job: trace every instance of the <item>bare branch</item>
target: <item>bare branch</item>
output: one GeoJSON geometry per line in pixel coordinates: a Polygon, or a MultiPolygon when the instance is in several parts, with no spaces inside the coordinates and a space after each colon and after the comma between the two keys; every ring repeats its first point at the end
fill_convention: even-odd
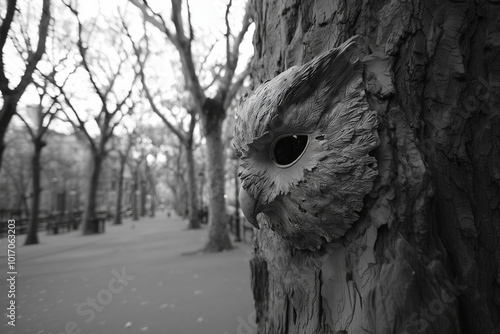
{"type": "Polygon", "coordinates": [[[203,90],[205,91],[209,88],[216,82],[221,78],[221,74],[224,68],[225,67],[219,64],[214,66],[213,67],[211,71],[213,77],[212,78],[211,82],[204,86],[203,85],[203,90]],[[217,68],[217,73],[216,71],[217,68]]]}
{"type": "Polygon", "coordinates": [[[244,81],[252,72],[252,60],[250,60],[247,65],[244,71],[241,73],[239,75],[236,79],[231,85],[225,98],[224,105],[225,109],[226,108],[231,104],[231,102],[234,98],[242,86],[244,82],[244,81]]]}
{"type": "Polygon", "coordinates": [[[175,38],[167,27],[165,21],[161,15],[154,12],[149,5],[145,0],[142,3],[138,0],[129,0],[133,5],[140,9],[142,13],[145,20],[157,28],[162,32],[166,34],[168,38],[175,38]]]}
{"type": "Polygon", "coordinates": [[[36,136],[34,133],[34,132],[30,125],[23,116],[18,113],[16,113],[16,114],[25,125],[28,130],[29,133],[32,140],[35,140],[36,136]]]}
{"type": "Polygon", "coordinates": [[[83,44],[83,26],[77,11],[70,3],[63,2],[66,6],[74,15],[77,21],[78,25],[78,37],[77,46],[80,54],[82,58],[82,64],[89,76],[90,81],[104,108],[106,108],[106,97],[104,93],[100,89],[97,83],[88,63],[87,56],[87,50],[83,44]]]}
{"type": "Polygon", "coordinates": [[[199,67],[198,76],[200,76],[205,64],[206,64],[207,61],[209,56],[211,55],[213,50],[215,46],[218,42],[219,40],[217,39],[208,49],[208,51],[205,56],[204,56],[202,61],[200,63],[199,67]]]}
{"type": "Polygon", "coordinates": [[[39,132],[41,137],[42,136],[45,134],[49,127],[51,123],[55,118],[58,112],[61,111],[61,108],[57,108],[54,112],[50,112],[50,111],[55,104],[57,100],[53,100],[54,103],[53,104],[46,113],[45,112],[42,119],[42,123],[43,121],[47,116],[49,117],[48,122],[44,125],[42,124],[40,132],[39,132]]]}
{"type": "Polygon", "coordinates": [[[130,40],[135,54],[137,59],[139,69],[138,69],[142,84],[145,95],[154,113],[157,114],[167,127],[182,141],[186,141],[186,135],[180,131],[164,116],[156,105],[153,98],[146,81],[144,70],[149,52],[149,46],[146,33],[145,32],[146,47],[146,51],[144,54],[144,59],[141,59],[142,52],[140,48],[137,44],[133,39],[127,26],[125,22],[122,17],[122,24],[126,34],[130,40]]]}
{"type": "MultiPolygon", "coordinates": [[[[14,90],[18,93],[23,93],[27,86],[32,80],[32,75],[36,68],[38,62],[42,57],[45,51],[45,44],[48,33],[48,28],[50,24],[50,0],[43,0],[42,11],[39,25],[38,34],[38,41],[36,51],[29,54],[25,70],[18,85],[14,90]]],[[[14,18],[17,2],[16,0],[6,1],[8,2],[6,15],[0,27],[0,90],[5,95],[12,91],[8,88],[8,80],[5,75],[4,62],[3,56],[5,43],[14,18]]]]}
{"type": "Polygon", "coordinates": [[[190,0],[186,0],[188,16],[189,35],[189,39],[190,45],[194,39],[193,24],[192,26],[191,17],[191,13],[189,1],[190,0]]]}
{"type": "Polygon", "coordinates": [[[15,48],[18,53],[20,58],[23,58],[24,54],[23,56],[24,51],[22,46],[21,45],[17,36],[15,35],[13,36],[11,36],[10,40],[11,40],[15,48]]]}
{"type": "Polygon", "coordinates": [[[85,127],[85,123],[80,117],[76,109],[71,102],[67,95],[63,89],[64,88],[58,86],[59,90],[60,90],[65,102],[75,116],[78,122],[78,125],[73,122],[64,108],[60,110],[65,114],[66,118],[66,121],[70,123],[73,127],[73,128],[81,131],[87,139],[93,151],[95,152],[97,148],[94,140],[90,135],[85,127]]]}
{"type": "Polygon", "coordinates": [[[35,52],[29,55],[28,62],[26,66],[25,72],[15,90],[22,92],[24,91],[30,82],[32,82],[32,76],[40,59],[41,59],[44,53],[45,53],[46,41],[48,34],[48,30],[50,23],[51,16],[50,11],[50,0],[43,0],[42,11],[38,32],[38,40],[37,47],[35,52]]]}
{"type": "MultiPolygon", "coordinates": [[[[175,27],[176,31],[176,39],[179,44],[184,44],[188,41],[184,33],[184,30],[182,18],[182,0],[171,0],[172,8],[171,19],[175,27]]],[[[189,42],[188,45],[190,46],[189,42]]]]}
{"type": "Polygon", "coordinates": [[[226,7],[225,17],[226,33],[225,35],[226,39],[226,61],[230,62],[231,56],[231,49],[230,45],[231,31],[230,27],[229,20],[230,9],[232,5],[232,0],[229,0],[229,1],[226,7]]]}
{"type": "MultiPolygon", "coordinates": [[[[113,136],[115,128],[120,124],[125,116],[130,115],[133,111],[135,107],[135,102],[131,107],[129,107],[128,111],[124,113],[122,111],[120,118],[113,123],[109,129],[108,132],[103,134],[104,137],[106,142],[108,140],[113,136]]],[[[124,99],[122,104],[112,113],[113,117],[119,111],[120,111],[123,105],[128,98],[128,97],[124,99]]]]}
{"type": "Polygon", "coordinates": [[[26,50],[29,55],[32,54],[33,51],[31,45],[31,39],[28,33],[25,29],[24,24],[20,24],[22,25],[19,25],[22,38],[23,37],[25,45],[26,45],[26,50]]]}
{"type": "MultiPolygon", "coordinates": [[[[225,73],[224,77],[221,81],[221,84],[217,93],[217,98],[222,101],[226,101],[226,96],[228,92],[235,73],[236,68],[238,63],[239,55],[239,49],[246,33],[253,20],[251,5],[251,1],[248,1],[246,7],[241,29],[238,34],[235,38],[232,48],[229,47],[229,36],[227,36],[227,42],[226,46],[227,56],[226,62],[225,73]]],[[[230,31],[228,21],[226,21],[227,29],[228,33],[230,31]]]]}
{"type": "Polygon", "coordinates": [[[147,2],[142,3],[137,0],[128,0],[142,10],[145,19],[166,34],[167,37],[178,50],[182,66],[182,69],[187,88],[196,102],[198,108],[203,105],[206,98],[199,82],[192,56],[191,48],[191,44],[184,34],[181,11],[181,0],[171,0],[172,6],[172,21],[174,24],[176,31],[175,35],[170,32],[166,27],[162,18],[162,24],[155,18],[159,15],[152,16],[149,12],[152,12],[151,8],[147,6],[147,2]]]}

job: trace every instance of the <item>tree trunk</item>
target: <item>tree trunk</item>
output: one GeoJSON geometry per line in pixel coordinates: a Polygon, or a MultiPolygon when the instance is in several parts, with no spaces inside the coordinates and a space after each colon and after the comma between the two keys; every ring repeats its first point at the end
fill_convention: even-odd
{"type": "Polygon", "coordinates": [[[192,144],[186,146],[186,160],[187,168],[188,190],[187,188],[188,198],[189,222],[188,229],[197,229],[201,226],[198,213],[199,213],[197,194],[196,178],[195,167],[194,154],[192,144]]]}
{"type": "Polygon", "coordinates": [[[93,234],[95,233],[94,227],[91,220],[95,217],[96,211],[96,200],[101,170],[102,165],[103,157],[97,154],[93,154],[93,160],[92,169],[90,177],[87,191],[84,211],[82,219],[82,231],[84,235],[93,234]]]}
{"type": "Polygon", "coordinates": [[[444,2],[419,0],[372,2],[363,1],[343,2],[319,0],[312,4],[293,0],[275,1],[256,1],[255,58],[253,76],[256,86],[294,65],[301,65],[355,35],[361,36],[358,42],[364,69],[364,82],[370,108],[377,112],[380,144],[372,154],[378,161],[378,176],[370,193],[365,198],[360,217],[341,239],[329,242],[318,251],[297,250],[263,223],[256,235],[255,252],[251,264],[258,333],[460,333],[487,334],[500,333],[500,119],[499,104],[500,70],[500,39],[499,35],[500,7],[497,1],[472,1],[444,2]]]}
{"type": "Polygon", "coordinates": [[[140,193],[140,215],[141,217],[145,217],[146,215],[146,201],[147,189],[147,185],[145,180],[141,180],[140,193]]]}
{"type": "Polygon", "coordinates": [[[45,144],[43,141],[35,139],[34,151],[32,159],[32,179],[33,183],[32,188],[32,198],[30,220],[27,237],[26,236],[25,245],[37,244],[39,243],[38,236],[38,220],[41,190],[40,181],[41,168],[40,161],[41,153],[42,149],[45,144]]]}
{"type": "Polygon", "coordinates": [[[137,194],[138,196],[139,182],[139,167],[138,165],[134,173],[134,176],[135,181],[133,184],[132,205],[133,215],[133,220],[135,221],[139,220],[139,212],[137,194]]]}
{"type": "Polygon", "coordinates": [[[203,123],[203,129],[206,140],[207,152],[207,158],[208,192],[209,200],[208,207],[209,239],[205,247],[205,251],[210,252],[216,252],[231,249],[232,245],[229,238],[228,223],[228,218],[226,214],[225,200],[224,196],[225,192],[224,153],[224,145],[222,139],[222,125],[225,115],[225,111],[220,102],[212,99],[207,99],[204,108],[205,112],[200,116],[203,123]]]}
{"type": "Polygon", "coordinates": [[[16,111],[17,104],[19,100],[20,96],[19,94],[13,94],[9,95],[3,95],[4,102],[3,100],[3,105],[0,111],[0,169],[1,171],[3,153],[5,148],[5,144],[4,140],[8,127],[9,123],[16,111]]]}
{"type": "Polygon", "coordinates": [[[124,176],[126,161],[126,156],[122,157],[120,157],[120,166],[118,178],[116,202],[114,220],[114,225],[121,225],[122,223],[122,206],[123,188],[124,176]]]}
{"type": "Polygon", "coordinates": [[[152,192],[150,204],[150,212],[149,216],[151,217],[155,217],[156,209],[156,192],[153,187],[152,192]]]}

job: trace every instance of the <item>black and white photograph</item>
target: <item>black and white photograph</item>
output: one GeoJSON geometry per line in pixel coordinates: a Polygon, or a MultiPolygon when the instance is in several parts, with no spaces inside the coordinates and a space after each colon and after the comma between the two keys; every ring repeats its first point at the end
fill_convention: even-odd
{"type": "Polygon", "coordinates": [[[49,0],[0,0],[0,331],[7,334],[500,334],[500,1],[492,0],[49,0]]]}

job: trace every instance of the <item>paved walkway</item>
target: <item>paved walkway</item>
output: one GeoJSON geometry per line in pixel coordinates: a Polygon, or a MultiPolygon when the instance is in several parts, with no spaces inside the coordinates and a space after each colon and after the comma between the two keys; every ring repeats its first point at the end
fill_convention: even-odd
{"type": "MultiPolygon", "coordinates": [[[[41,245],[21,246],[26,236],[20,236],[17,242],[17,257],[16,298],[17,312],[16,327],[7,326],[8,319],[4,313],[0,327],[0,333],[25,334],[79,334],[165,333],[170,334],[246,334],[255,332],[253,305],[250,284],[249,260],[251,249],[251,244],[238,242],[236,250],[215,254],[185,254],[201,248],[206,242],[207,226],[200,230],[186,230],[186,222],[177,217],[167,218],[163,214],[155,218],[145,218],[137,222],[127,219],[121,227],[107,224],[105,235],[82,236],[79,232],[48,236],[40,232],[41,245]]],[[[0,271],[6,278],[7,266],[7,243],[5,238],[0,240],[0,271]]],[[[6,280],[2,279],[0,286],[0,299],[3,313],[8,305],[6,280]]]]}

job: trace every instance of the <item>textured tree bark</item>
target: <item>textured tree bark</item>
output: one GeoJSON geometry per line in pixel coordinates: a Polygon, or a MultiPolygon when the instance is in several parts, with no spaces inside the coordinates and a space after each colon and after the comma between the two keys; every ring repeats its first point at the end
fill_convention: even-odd
{"type": "Polygon", "coordinates": [[[210,227],[209,234],[209,239],[205,247],[205,251],[210,252],[217,252],[231,249],[232,245],[229,237],[228,224],[228,218],[226,214],[225,200],[224,195],[225,191],[224,154],[224,144],[222,140],[222,124],[225,117],[225,111],[221,102],[213,99],[207,99],[204,106],[205,112],[201,116],[207,149],[208,179],[209,194],[208,219],[210,227]]]}
{"type": "Polygon", "coordinates": [[[359,53],[364,65],[364,81],[371,109],[378,113],[380,146],[371,154],[377,158],[379,173],[358,220],[344,237],[315,252],[296,250],[264,225],[256,235],[255,253],[251,263],[253,288],[259,333],[500,333],[500,113],[498,108],[500,91],[500,4],[496,1],[456,1],[388,0],[380,2],[316,0],[314,4],[293,0],[275,1],[255,1],[256,12],[255,57],[253,76],[255,87],[293,65],[301,65],[355,35],[360,35],[359,53]]]}
{"type": "Polygon", "coordinates": [[[32,181],[33,181],[32,188],[32,195],[31,210],[29,227],[27,236],[25,241],[25,245],[37,244],[39,243],[38,236],[38,218],[40,201],[41,187],[40,182],[41,166],[40,162],[41,152],[45,144],[40,138],[35,139],[34,151],[32,159],[32,174],[33,172],[32,181]]]}

